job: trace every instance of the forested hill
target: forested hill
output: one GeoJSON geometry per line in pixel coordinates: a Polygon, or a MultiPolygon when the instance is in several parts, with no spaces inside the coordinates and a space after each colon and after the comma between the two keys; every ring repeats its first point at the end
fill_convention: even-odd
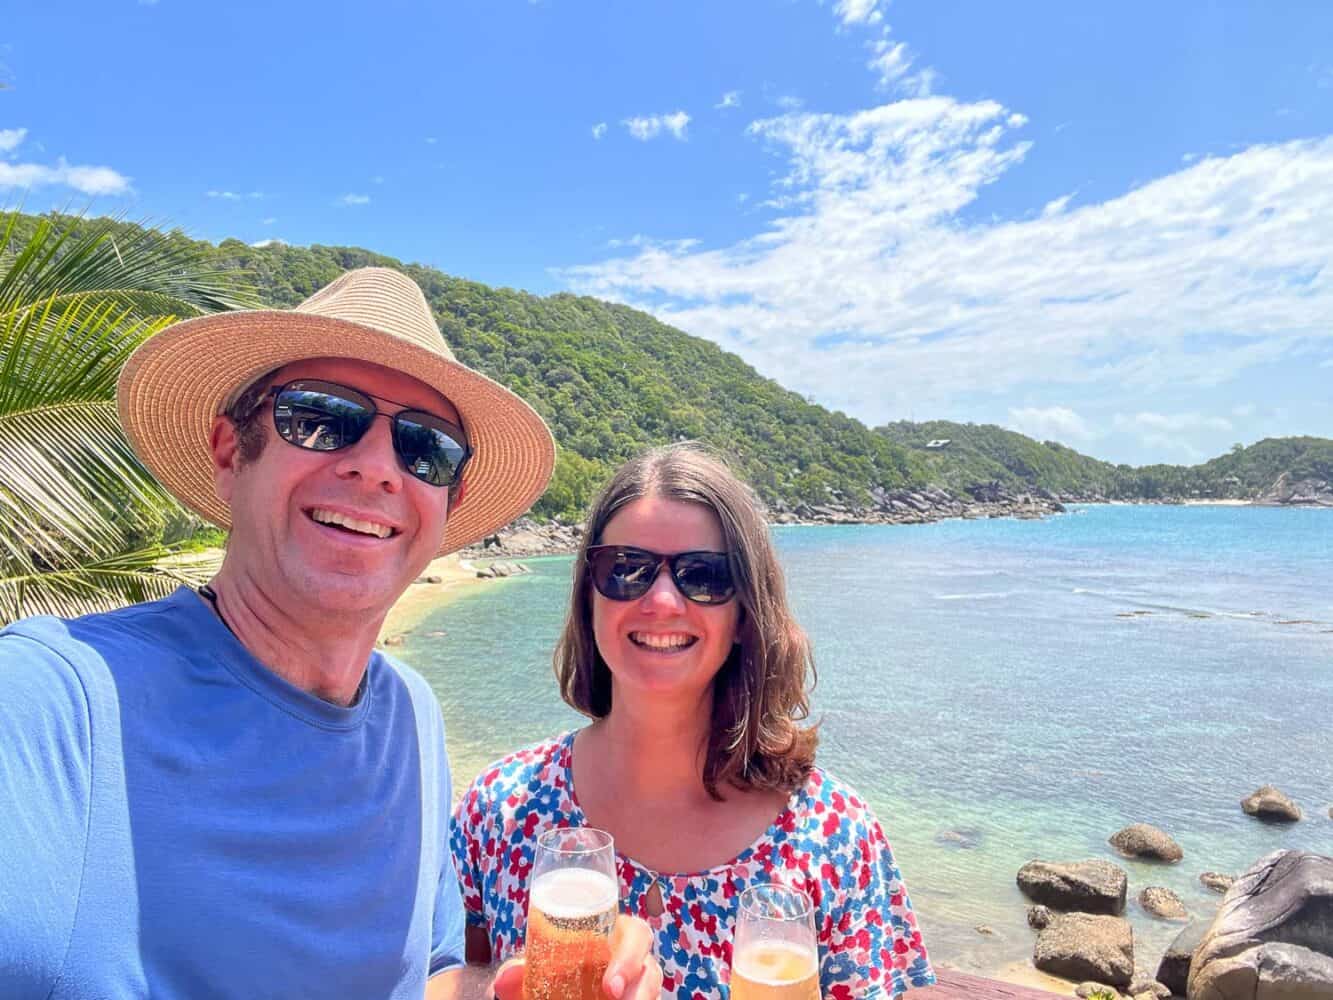
{"type": "MultiPolygon", "coordinates": [[[[1197,490],[1195,470],[1233,491],[1261,490],[1290,463],[1312,462],[1326,469],[1333,442],[1305,439],[1267,442],[1193,469],[1169,467],[1135,470],[1098,461],[1053,443],[1041,443],[998,427],[946,423],[894,424],[873,431],[858,421],[815,405],[761,375],[736,356],[627,307],[567,294],[540,297],[509,289],[497,289],[357,248],[271,244],[260,248],[229,239],[219,245],[193,244],[253,288],[258,304],[292,307],[347,268],[373,264],[401,268],[421,285],[458,360],[490,375],[530,401],[550,424],[560,448],[555,479],[535,511],[543,515],[579,516],[595,488],[617,464],[646,446],[686,438],[706,441],[727,452],[768,502],[793,507],[837,501],[852,509],[871,502],[871,494],[937,484],[957,491],[980,482],[997,482],[1064,495],[1117,497],[1186,496],[1197,490]],[[927,441],[950,437],[948,448],[927,449],[927,441]],[[1246,457],[1262,448],[1262,460],[1246,457]]],[[[163,239],[186,240],[178,232],[163,239]]]]}

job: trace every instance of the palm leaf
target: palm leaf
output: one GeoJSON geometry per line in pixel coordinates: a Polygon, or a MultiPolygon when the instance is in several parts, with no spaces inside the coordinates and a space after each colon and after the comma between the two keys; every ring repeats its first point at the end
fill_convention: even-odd
{"type": "Polygon", "coordinates": [[[216,573],[221,559],[214,555],[182,558],[163,546],[150,546],[68,569],[0,577],[0,622],[38,614],[45,614],[68,618],[112,609],[136,602],[166,597],[180,585],[197,586],[216,573]]]}
{"type": "Polygon", "coordinates": [[[175,559],[162,561],[174,551],[157,543],[166,524],[188,516],[137,461],[118,423],[114,400],[116,379],[127,358],[141,342],[178,318],[248,303],[230,276],[209,268],[189,242],[150,231],[126,229],[106,220],[61,228],[41,218],[29,238],[19,246],[16,212],[0,223],[0,470],[0,622],[35,613],[74,615],[164,595],[182,581],[199,579],[212,572],[175,559]]]}

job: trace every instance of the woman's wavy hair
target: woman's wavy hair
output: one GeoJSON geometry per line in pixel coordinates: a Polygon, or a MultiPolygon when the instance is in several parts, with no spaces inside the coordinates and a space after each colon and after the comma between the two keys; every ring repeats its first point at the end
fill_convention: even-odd
{"type": "Polygon", "coordinates": [[[789,609],[784,579],[759,499],[720,459],[697,443],[688,442],[652,449],[622,465],[594,502],[574,565],[571,605],[553,661],[563,698],[571,707],[592,718],[606,717],[612,705],[611,672],[596,647],[592,621],[592,587],[586,555],[589,547],[600,543],[606,526],[620,509],[645,495],[701,505],[712,511],[720,523],[740,606],[736,643],[713,681],[712,714],[702,778],[709,796],[721,800],[720,788],[793,791],[804,782],[814,761],[818,726],[797,724],[809,717],[809,690],[816,678],[810,642],[789,609]]]}

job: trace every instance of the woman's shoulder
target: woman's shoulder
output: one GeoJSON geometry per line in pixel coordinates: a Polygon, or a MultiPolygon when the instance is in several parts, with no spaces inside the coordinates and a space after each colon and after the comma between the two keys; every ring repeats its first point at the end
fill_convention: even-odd
{"type": "Polygon", "coordinates": [[[567,779],[570,748],[575,732],[571,731],[514,751],[485,767],[472,782],[464,797],[502,802],[521,792],[525,795],[544,786],[563,786],[567,779]]]}
{"type": "Polygon", "coordinates": [[[884,835],[879,820],[871,807],[853,786],[818,766],[812,766],[805,782],[793,797],[789,809],[791,832],[807,842],[827,843],[831,841],[851,842],[856,845],[884,841],[884,835]]]}

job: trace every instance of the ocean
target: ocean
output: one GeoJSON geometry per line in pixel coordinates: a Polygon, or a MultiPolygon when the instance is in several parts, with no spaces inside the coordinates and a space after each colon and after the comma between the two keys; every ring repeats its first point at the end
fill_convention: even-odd
{"type": "MultiPolygon", "coordinates": [[[[1087,505],[1046,520],[947,521],[930,525],[782,527],[773,529],[798,617],[813,639],[819,673],[813,713],[821,723],[820,764],[855,786],[876,810],[894,848],[935,961],[991,975],[1031,956],[1033,938],[1014,874],[1028,860],[1108,859],[1128,870],[1137,966],[1150,971],[1180,925],[1150,918],[1132,899],[1147,885],[1173,888],[1194,916],[1209,917],[1220,899],[1197,882],[1201,871],[1236,873],[1281,846],[1333,853],[1333,511],[1250,507],[1087,505]],[[1160,825],[1184,848],[1184,860],[1173,866],[1118,858],[1106,838],[1134,821],[1160,825]],[[1276,784],[1303,806],[1305,819],[1291,826],[1267,825],[1243,814],[1238,801],[1264,783],[1276,784]]],[[[442,700],[456,785],[460,787],[502,753],[580,724],[580,717],[559,702],[549,658],[568,600],[570,558],[528,559],[534,573],[472,588],[416,626],[398,652],[427,677],[442,700]]]]}

